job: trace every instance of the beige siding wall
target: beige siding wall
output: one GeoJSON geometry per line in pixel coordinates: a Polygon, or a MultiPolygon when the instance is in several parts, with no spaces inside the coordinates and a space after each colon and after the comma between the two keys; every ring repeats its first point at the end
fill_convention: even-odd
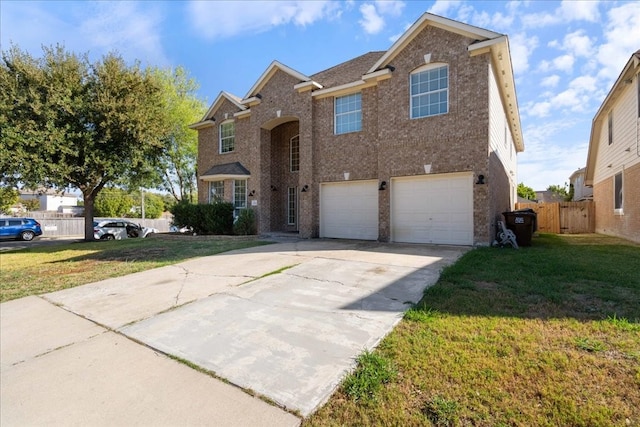
{"type": "Polygon", "coordinates": [[[640,149],[638,137],[640,133],[640,121],[638,117],[638,92],[637,85],[638,76],[636,76],[632,84],[624,85],[620,94],[609,111],[603,112],[603,121],[600,129],[598,150],[594,176],[594,200],[596,204],[596,232],[623,237],[640,242],[640,149]],[[623,182],[623,212],[615,212],[614,205],[613,183],[615,175],[622,172],[623,182]],[[613,143],[609,146],[607,115],[610,110],[613,114],[613,143]]]}
{"type": "Polygon", "coordinates": [[[490,230],[491,236],[496,236],[497,222],[504,219],[502,212],[513,210],[517,196],[517,159],[515,145],[507,119],[504,106],[500,96],[498,84],[494,69],[490,63],[488,68],[489,90],[489,146],[490,172],[487,178],[490,194],[490,230]]]}
{"type": "Polygon", "coordinates": [[[624,169],[640,164],[640,155],[638,145],[638,136],[637,89],[635,84],[625,85],[622,92],[611,110],[613,114],[613,143],[609,146],[608,139],[607,111],[603,115],[599,138],[599,150],[597,154],[597,162],[594,175],[594,185],[610,178],[624,169]]]}

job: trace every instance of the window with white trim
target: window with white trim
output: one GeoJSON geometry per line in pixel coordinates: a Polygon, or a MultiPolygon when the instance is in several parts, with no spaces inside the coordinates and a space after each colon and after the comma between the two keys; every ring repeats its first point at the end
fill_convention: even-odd
{"type": "Polygon", "coordinates": [[[211,203],[224,200],[224,181],[210,181],[209,184],[209,202],[211,203]]]}
{"type": "Polygon", "coordinates": [[[219,130],[219,153],[225,153],[234,151],[235,147],[235,123],[232,121],[221,123],[219,130]]]}
{"type": "Polygon", "coordinates": [[[614,212],[617,214],[623,214],[623,177],[622,172],[620,172],[614,175],[614,212]]]}
{"type": "Polygon", "coordinates": [[[340,134],[361,131],[362,125],[361,92],[353,94],[335,98],[334,106],[335,116],[334,122],[335,134],[340,134]]]}
{"type": "Polygon", "coordinates": [[[299,134],[290,139],[290,172],[298,172],[299,170],[300,153],[299,150],[300,149],[299,144],[299,134]]]}
{"type": "Polygon", "coordinates": [[[288,213],[287,218],[288,216],[288,222],[287,220],[288,225],[295,225],[296,221],[297,203],[297,192],[295,187],[288,187],[288,213]]]}
{"type": "Polygon", "coordinates": [[[234,180],[234,196],[233,200],[234,208],[234,216],[237,216],[239,214],[239,210],[246,209],[247,205],[247,180],[234,180]]]}
{"type": "Polygon", "coordinates": [[[448,113],[448,65],[427,65],[428,68],[422,67],[411,73],[410,78],[410,115],[412,119],[444,114],[448,113]]]}

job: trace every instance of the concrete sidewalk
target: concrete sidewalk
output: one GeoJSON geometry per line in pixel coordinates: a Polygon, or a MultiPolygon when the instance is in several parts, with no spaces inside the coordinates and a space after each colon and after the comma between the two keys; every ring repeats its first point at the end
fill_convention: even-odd
{"type": "Polygon", "coordinates": [[[305,417],[326,401],[362,351],[373,347],[394,327],[410,304],[419,300],[425,287],[435,282],[441,268],[457,259],[467,248],[314,240],[274,244],[191,260],[180,264],[39,296],[1,304],[2,370],[0,424],[130,424],[181,425],[204,424],[227,425],[298,425],[301,419],[244,392],[240,388],[249,389],[305,417]],[[236,386],[226,384],[167,357],[166,353],[211,372],[236,386]]]}

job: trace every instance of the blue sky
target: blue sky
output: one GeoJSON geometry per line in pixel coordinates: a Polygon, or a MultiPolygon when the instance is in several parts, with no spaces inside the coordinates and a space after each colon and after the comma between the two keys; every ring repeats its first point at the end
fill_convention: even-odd
{"type": "Polygon", "coordinates": [[[0,4],[0,49],[7,50],[12,42],[36,56],[41,54],[41,45],[62,44],[69,50],[97,59],[109,51],[116,51],[129,61],[161,67],[184,66],[200,84],[199,95],[210,104],[222,89],[243,97],[272,61],[277,60],[306,75],[313,74],[369,51],[388,49],[399,36],[426,11],[508,35],[510,44],[526,152],[518,155],[518,181],[540,191],[552,184],[564,185],[575,170],[585,166],[591,122],[602,101],[633,52],[640,49],[640,2],[607,1],[272,1],[229,2],[225,1],[45,1],[41,2],[2,0],[0,4]]]}

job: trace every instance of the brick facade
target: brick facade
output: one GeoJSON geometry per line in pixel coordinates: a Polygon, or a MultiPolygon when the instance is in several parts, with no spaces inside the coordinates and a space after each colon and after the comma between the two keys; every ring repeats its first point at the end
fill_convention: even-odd
{"type": "Polygon", "coordinates": [[[640,243],[640,190],[640,163],[639,163],[623,171],[623,214],[614,213],[613,177],[605,180],[599,183],[594,186],[594,198],[596,205],[596,232],[603,234],[617,236],[640,243]]]}
{"type": "MultiPolygon", "coordinates": [[[[218,153],[218,125],[239,111],[238,106],[225,100],[209,115],[215,118],[215,125],[199,128],[198,171],[205,171],[214,165],[238,161],[251,172],[247,190],[256,192],[248,201],[255,200],[260,232],[299,230],[301,238],[319,236],[320,183],[344,181],[348,171],[350,180],[373,180],[390,182],[392,177],[424,175],[424,164],[432,165],[431,174],[472,172],[474,177],[485,175],[487,184],[473,186],[474,244],[489,244],[495,234],[495,222],[501,212],[511,208],[512,184],[499,158],[490,158],[489,142],[488,71],[493,57],[490,51],[471,56],[468,49],[477,39],[427,24],[414,34],[408,43],[394,53],[390,77],[359,89],[362,101],[362,131],[338,135],[334,133],[334,96],[316,97],[311,90],[300,91],[293,88],[302,81],[285,69],[276,69],[258,87],[260,102],[250,106],[250,113],[236,117],[235,152],[223,154],[218,153]],[[449,110],[447,114],[416,119],[410,119],[409,75],[412,71],[424,64],[427,52],[432,63],[448,64],[449,70],[449,110]],[[287,225],[287,190],[290,186],[298,189],[299,223],[287,225]],[[300,172],[289,172],[290,139],[296,135],[300,135],[300,172]]],[[[319,84],[336,86],[360,80],[385,52],[372,52],[312,76],[319,84]]],[[[391,236],[389,191],[379,191],[379,241],[388,241],[391,236]]],[[[208,182],[199,180],[199,202],[207,202],[208,182]]]]}

